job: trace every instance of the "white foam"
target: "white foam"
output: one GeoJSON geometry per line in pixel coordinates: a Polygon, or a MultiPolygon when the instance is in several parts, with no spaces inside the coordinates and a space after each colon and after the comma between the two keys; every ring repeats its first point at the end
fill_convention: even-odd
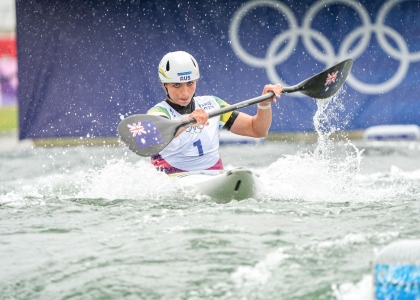
{"type": "Polygon", "coordinates": [[[343,283],[338,286],[334,283],[331,287],[337,300],[375,300],[375,295],[373,279],[372,275],[364,275],[360,281],[355,284],[351,282],[343,283]]]}
{"type": "Polygon", "coordinates": [[[323,241],[319,243],[318,243],[317,247],[322,248],[330,248],[336,246],[344,247],[350,245],[357,244],[361,244],[365,243],[367,239],[365,235],[361,234],[357,234],[352,233],[345,235],[342,239],[338,239],[329,241],[323,241]]]}
{"type": "Polygon", "coordinates": [[[86,183],[77,196],[83,198],[99,198],[112,200],[115,199],[126,199],[149,200],[154,199],[158,201],[165,199],[171,198],[176,190],[175,184],[166,174],[156,171],[152,165],[148,162],[141,160],[134,164],[121,160],[110,160],[103,168],[96,171],[91,171],[86,177],[86,183]]]}
{"type": "Polygon", "coordinates": [[[272,199],[301,199],[306,201],[319,202],[338,202],[353,201],[355,189],[354,184],[354,179],[357,174],[357,157],[354,162],[349,160],[341,162],[335,162],[331,160],[322,158],[318,158],[308,152],[307,154],[288,155],[279,159],[268,167],[265,171],[261,172],[261,177],[264,184],[264,197],[272,199]]]}
{"type": "Polygon", "coordinates": [[[119,200],[127,199],[140,201],[144,200],[148,202],[171,201],[175,199],[183,199],[187,197],[190,190],[184,190],[177,182],[161,172],[157,172],[153,166],[147,161],[141,160],[134,164],[121,159],[112,159],[107,161],[105,166],[97,168],[90,168],[84,171],[80,171],[72,173],[45,175],[27,180],[19,189],[0,195],[0,203],[10,205],[32,205],[37,198],[40,201],[45,198],[71,199],[75,198],[88,199],[119,200]]]}
{"type": "Polygon", "coordinates": [[[283,253],[283,248],[278,248],[277,250],[269,253],[260,261],[253,266],[239,266],[234,273],[231,274],[231,280],[235,285],[237,289],[241,289],[247,287],[252,287],[256,286],[263,285],[267,283],[273,272],[282,261],[288,257],[287,255],[283,253]]]}

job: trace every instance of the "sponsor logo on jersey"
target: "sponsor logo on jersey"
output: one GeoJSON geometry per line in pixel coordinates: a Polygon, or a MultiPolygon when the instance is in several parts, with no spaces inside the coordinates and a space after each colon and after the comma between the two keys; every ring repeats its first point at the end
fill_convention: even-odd
{"type": "Polygon", "coordinates": [[[199,104],[199,107],[205,109],[203,110],[208,110],[214,108],[214,106],[212,102],[213,101],[208,101],[208,102],[199,104]]]}

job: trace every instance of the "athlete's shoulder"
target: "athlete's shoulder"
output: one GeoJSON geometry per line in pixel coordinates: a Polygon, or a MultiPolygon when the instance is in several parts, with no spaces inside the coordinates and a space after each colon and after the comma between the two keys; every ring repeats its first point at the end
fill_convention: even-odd
{"type": "Polygon", "coordinates": [[[224,100],[223,100],[216,96],[212,96],[214,97],[216,102],[218,103],[221,108],[222,108],[230,105],[224,100]]]}
{"type": "Polygon", "coordinates": [[[169,113],[167,105],[165,101],[162,101],[154,106],[148,110],[146,114],[157,115],[163,116],[167,118],[170,118],[170,113],[169,113]]]}

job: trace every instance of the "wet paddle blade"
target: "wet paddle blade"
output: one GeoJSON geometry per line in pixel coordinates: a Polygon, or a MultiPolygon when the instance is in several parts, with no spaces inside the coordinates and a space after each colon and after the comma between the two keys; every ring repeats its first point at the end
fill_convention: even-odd
{"type": "Polygon", "coordinates": [[[167,119],[160,116],[139,114],[128,117],[121,121],[118,127],[118,133],[121,139],[129,148],[133,152],[141,156],[149,157],[158,153],[166,147],[172,140],[178,128],[181,124],[180,122],[167,119]]]}
{"type": "Polygon", "coordinates": [[[291,87],[287,87],[283,89],[283,93],[287,93],[300,92],[310,97],[317,99],[323,99],[328,98],[334,95],[342,86],[346,80],[351,70],[353,63],[353,59],[348,59],[334,66],[315,75],[310,78],[305,80],[298,84],[291,87]]]}

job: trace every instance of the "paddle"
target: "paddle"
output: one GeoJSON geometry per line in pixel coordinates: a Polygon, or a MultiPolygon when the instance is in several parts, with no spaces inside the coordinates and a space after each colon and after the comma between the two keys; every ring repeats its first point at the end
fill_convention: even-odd
{"type": "MultiPolygon", "coordinates": [[[[196,123],[194,119],[182,121],[176,120],[170,120],[160,116],[152,115],[137,114],[126,118],[120,122],[118,129],[118,133],[122,141],[128,146],[130,150],[141,156],[151,156],[157,154],[162,150],[171,142],[179,128],[191,124],[196,123]]],[[[353,60],[348,59],[293,86],[283,88],[283,93],[289,93],[300,92],[308,96],[318,99],[322,99],[330,97],[336,93],[341,87],[345,81],[352,67],[353,60]]],[[[269,93],[223,108],[209,112],[208,114],[210,118],[229,112],[265,101],[273,97],[273,91],[269,93]]]]}

